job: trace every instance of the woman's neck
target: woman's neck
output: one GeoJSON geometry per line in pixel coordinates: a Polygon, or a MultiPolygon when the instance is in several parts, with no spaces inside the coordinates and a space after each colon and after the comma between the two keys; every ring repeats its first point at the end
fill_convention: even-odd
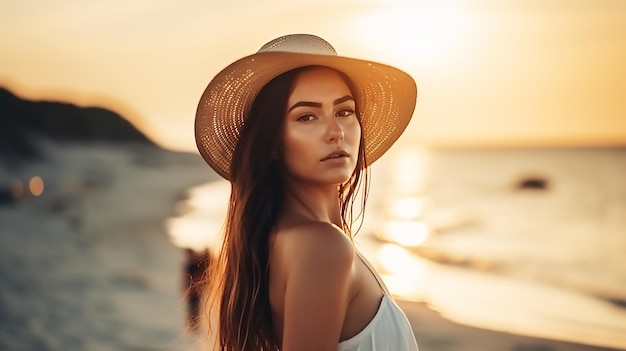
{"type": "Polygon", "coordinates": [[[291,216],[293,218],[300,218],[306,220],[328,222],[336,225],[342,228],[341,211],[339,203],[337,186],[333,185],[325,186],[309,186],[301,184],[295,186],[292,184],[285,189],[285,193],[283,201],[283,214],[291,216]]]}

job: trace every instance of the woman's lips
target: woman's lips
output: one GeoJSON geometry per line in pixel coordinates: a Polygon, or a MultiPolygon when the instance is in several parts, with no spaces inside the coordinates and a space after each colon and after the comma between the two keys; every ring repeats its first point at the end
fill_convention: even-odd
{"type": "Polygon", "coordinates": [[[323,159],[322,157],[321,161],[325,161],[329,160],[334,159],[345,157],[349,157],[349,154],[344,150],[338,150],[326,155],[323,159]]]}

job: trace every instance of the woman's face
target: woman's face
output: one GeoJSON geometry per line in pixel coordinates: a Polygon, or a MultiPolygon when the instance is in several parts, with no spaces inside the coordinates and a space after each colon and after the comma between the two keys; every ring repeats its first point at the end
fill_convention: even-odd
{"type": "Polygon", "coordinates": [[[328,68],[316,67],[299,73],[294,82],[293,90],[288,99],[284,124],[282,158],[288,176],[300,181],[324,184],[339,184],[349,179],[356,167],[361,133],[360,125],[355,112],[355,101],[349,88],[337,72],[328,68]]]}

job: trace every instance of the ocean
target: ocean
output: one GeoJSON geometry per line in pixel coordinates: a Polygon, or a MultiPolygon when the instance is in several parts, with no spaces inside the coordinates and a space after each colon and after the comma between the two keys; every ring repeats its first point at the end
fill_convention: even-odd
{"type": "MultiPolygon", "coordinates": [[[[423,302],[453,321],[472,326],[524,335],[622,348],[626,348],[626,148],[582,149],[459,149],[433,150],[410,145],[397,145],[371,168],[371,186],[363,222],[355,237],[358,246],[380,271],[393,294],[400,299],[423,302]]],[[[216,181],[190,189],[190,198],[181,204],[184,215],[170,219],[167,224],[170,237],[177,246],[200,248],[206,246],[216,248],[230,187],[226,181],[216,181]]]]}

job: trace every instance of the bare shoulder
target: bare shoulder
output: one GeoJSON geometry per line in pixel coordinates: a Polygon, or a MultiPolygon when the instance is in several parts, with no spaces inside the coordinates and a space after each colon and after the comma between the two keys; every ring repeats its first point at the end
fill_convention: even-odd
{"type": "Polygon", "coordinates": [[[350,302],[353,297],[353,269],[356,252],[349,237],[337,227],[324,222],[307,222],[284,228],[280,228],[276,234],[274,253],[274,269],[270,275],[276,281],[274,293],[275,301],[273,306],[276,319],[280,321],[279,331],[283,350],[336,350],[350,302]]]}
{"type": "Polygon", "coordinates": [[[351,266],[354,259],[355,251],[354,247],[350,239],[345,233],[335,226],[331,224],[322,222],[307,222],[307,223],[282,229],[277,234],[277,239],[280,243],[280,250],[279,254],[290,267],[295,267],[302,266],[306,269],[323,269],[330,265],[336,267],[347,266],[351,266]]]}

